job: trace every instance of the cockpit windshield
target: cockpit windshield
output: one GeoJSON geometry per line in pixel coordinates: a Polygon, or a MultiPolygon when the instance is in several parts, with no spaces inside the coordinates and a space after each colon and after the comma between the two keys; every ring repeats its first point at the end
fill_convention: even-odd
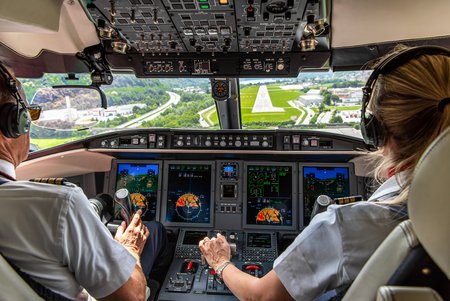
{"type": "MultiPolygon", "coordinates": [[[[31,132],[31,141],[35,149],[40,150],[110,131],[137,128],[188,128],[221,129],[215,102],[211,96],[211,84],[209,79],[200,78],[154,79],[143,79],[127,74],[115,74],[113,84],[101,86],[107,98],[107,109],[101,108],[80,97],[87,94],[74,95],[72,102],[64,101],[63,108],[45,107],[40,121],[33,124],[31,132]],[[67,128],[67,120],[63,120],[60,116],[66,116],[70,112],[72,128],[67,128]],[[80,101],[78,105],[74,104],[76,98],[80,101]]],[[[263,129],[292,128],[329,130],[347,135],[359,137],[359,124],[362,88],[370,73],[366,71],[346,72],[302,73],[296,78],[244,78],[239,80],[240,112],[243,129],[263,129]]],[[[56,85],[74,84],[62,74],[47,74],[38,79],[21,79],[28,101],[34,103],[46,97],[45,88],[56,85]]],[[[75,84],[87,84],[91,81],[87,75],[79,75],[75,84]]]]}

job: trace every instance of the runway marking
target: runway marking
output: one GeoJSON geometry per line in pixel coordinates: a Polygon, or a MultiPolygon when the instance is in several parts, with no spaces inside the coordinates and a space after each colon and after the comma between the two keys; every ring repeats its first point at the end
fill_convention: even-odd
{"type": "Polygon", "coordinates": [[[259,87],[259,88],[254,105],[252,109],[252,113],[273,112],[284,112],[284,108],[274,107],[270,98],[266,84],[259,87]]]}

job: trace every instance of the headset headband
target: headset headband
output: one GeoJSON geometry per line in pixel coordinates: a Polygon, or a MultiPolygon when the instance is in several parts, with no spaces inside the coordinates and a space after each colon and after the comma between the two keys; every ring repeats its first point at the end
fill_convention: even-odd
{"type": "Polygon", "coordinates": [[[426,54],[427,55],[441,55],[450,56],[450,50],[443,47],[435,46],[418,46],[405,49],[393,54],[385,59],[377,66],[375,68],[369,77],[363,89],[363,96],[361,110],[361,131],[366,144],[373,145],[377,147],[381,146],[384,138],[384,130],[379,120],[378,120],[371,114],[366,118],[366,110],[371,98],[374,87],[378,78],[382,74],[389,74],[394,70],[414,59],[426,54]]]}

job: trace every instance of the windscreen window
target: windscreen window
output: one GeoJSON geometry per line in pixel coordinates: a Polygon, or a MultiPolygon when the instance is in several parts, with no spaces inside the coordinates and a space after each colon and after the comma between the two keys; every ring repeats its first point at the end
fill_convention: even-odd
{"type": "Polygon", "coordinates": [[[204,224],[209,224],[211,221],[211,169],[211,165],[189,164],[170,164],[168,170],[168,174],[166,214],[165,221],[169,223],[204,224]]]}
{"type": "Polygon", "coordinates": [[[288,226],[293,226],[293,210],[292,187],[292,166],[271,166],[249,165],[247,169],[247,176],[246,225],[253,225],[288,226]]]}
{"type": "Polygon", "coordinates": [[[146,221],[155,220],[156,214],[158,188],[159,164],[134,164],[120,163],[117,164],[116,185],[116,191],[121,188],[125,188],[129,191],[131,200],[137,209],[142,209],[142,219],[146,221]]]}

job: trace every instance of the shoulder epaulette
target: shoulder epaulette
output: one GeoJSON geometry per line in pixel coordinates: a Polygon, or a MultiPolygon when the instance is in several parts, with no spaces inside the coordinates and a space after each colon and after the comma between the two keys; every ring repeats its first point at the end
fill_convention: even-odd
{"type": "Polygon", "coordinates": [[[64,178],[33,178],[35,179],[31,179],[28,181],[34,182],[51,184],[60,185],[67,185],[69,182],[64,178]]]}

